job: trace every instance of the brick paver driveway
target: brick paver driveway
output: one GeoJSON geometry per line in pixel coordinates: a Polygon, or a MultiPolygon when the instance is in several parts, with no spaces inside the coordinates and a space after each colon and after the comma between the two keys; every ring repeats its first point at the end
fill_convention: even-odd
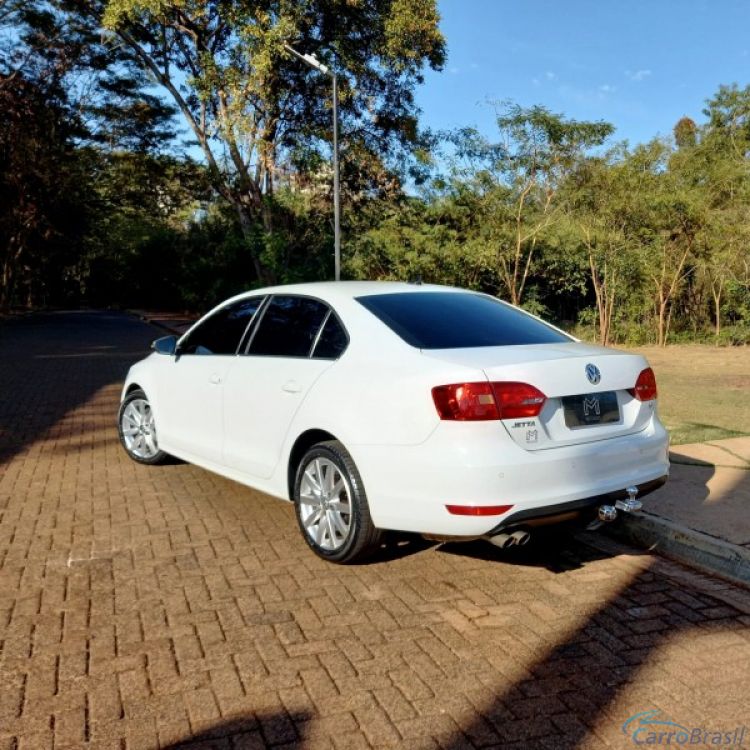
{"type": "MultiPolygon", "coordinates": [[[[117,443],[114,420],[120,380],[157,331],[122,314],[68,313],[33,317],[0,325],[0,748],[43,748],[264,747],[378,747],[633,748],[637,722],[622,726],[633,713],[656,711],[650,721],[674,721],[689,729],[731,732],[750,721],[750,598],[744,591],[594,536],[505,553],[483,544],[438,546],[402,538],[368,566],[339,567],[317,560],[300,540],[291,507],[191,466],[142,467],[128,460],[117,443]]],[[[648,731],[675,731],[674,726],[642,726],[635,739],[645,743],[648,731]]]]}

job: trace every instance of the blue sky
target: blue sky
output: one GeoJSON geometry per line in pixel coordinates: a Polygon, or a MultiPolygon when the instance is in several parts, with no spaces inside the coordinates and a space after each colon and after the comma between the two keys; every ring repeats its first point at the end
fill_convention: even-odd
{"type": "Polygon", "coordinates": [[[605,119],[616,126],[615,140],[645,141],[658,134],[669,135],[675,122],[685,114],[701,122],[704,103],[722,83],[750,84],[750,0],[597,0],[439,0],[442,30],[447,39],[448,60],[442,73],[429,72],[417,95],[423,125],[437,130],[473,124],[489,137],[496,134],[493,108],[487,105],[487,99],[510,99],[523,105],[541,104],[575,119],[605,119]]]}

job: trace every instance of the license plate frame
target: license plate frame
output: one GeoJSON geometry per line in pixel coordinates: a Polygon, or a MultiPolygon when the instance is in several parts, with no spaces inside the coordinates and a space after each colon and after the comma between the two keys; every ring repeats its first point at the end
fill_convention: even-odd
{"type": "Polygon", "coordinates": [[[565,423],[569,429],[579,429],[616,423],[620,421],[620,411],[616,391],[605,391],[597,393],[581,394],[563,397],[562,401],[565,423]]]}

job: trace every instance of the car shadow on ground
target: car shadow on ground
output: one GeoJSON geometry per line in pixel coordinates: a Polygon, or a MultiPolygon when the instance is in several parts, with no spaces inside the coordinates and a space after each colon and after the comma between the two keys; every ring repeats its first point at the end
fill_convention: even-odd
{"type": "Polygon", "coordinates": [[[358,564],[367,565],[387,563],[436,548],[440,554],[452,555],[492,563],[543,568],[550,572],[561,573],[581,568],[588,561],[606,558],[607,554],[586,544],[586,540],[595,538],[596,532],[586,532],[580,527],[551,528],[533,534],[528,544],[501,549],[483,539],[443,542],[427,539],[418,534],[410,534],[402,532],[387,532],[382,546],[373,554],[358,564]]]}
{"type": "Polygon", "coordinates": [[[532,535],[528,543],[522,546],[517,545],[503,550],[482,539],[470,542],[442,544],[439,549],[441,553],[464,556],[491,563],[495,562],[526,567],[540,567],[554,573],[562,573],[583,567],[586,562],[606,558],[607,554],[584,543],[587,532],[581,530],[565,527],[558,530],[552,529],[532,535]],[[579,537],[576,532],[584,536],[579,537]]]}

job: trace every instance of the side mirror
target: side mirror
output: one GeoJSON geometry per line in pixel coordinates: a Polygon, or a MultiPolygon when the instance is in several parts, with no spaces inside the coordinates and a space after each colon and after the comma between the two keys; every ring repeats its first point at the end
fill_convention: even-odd
{"type": "Polygon", "coordinates": [[[171,356],[177,354],[177,345],[178,337],[175,335],[169,335],[155,340],[150,347],[157,353],[171,356]]]}

